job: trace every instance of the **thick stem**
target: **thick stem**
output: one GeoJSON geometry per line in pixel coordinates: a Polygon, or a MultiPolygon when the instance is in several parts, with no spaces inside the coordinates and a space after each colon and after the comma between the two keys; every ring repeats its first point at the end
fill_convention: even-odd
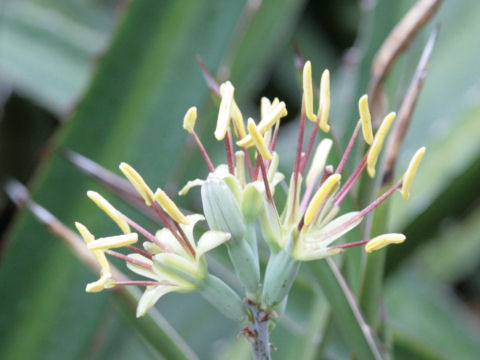
{"type": "Polygon", "coordinates": [[[268,328],[269,318],[269,314],[261,309],[256,305],[251,304],[250,307],[253,319],[252,318],[253,323],[249,327],[249,338],[252,344],[252,348],[253,354],[255,360],[271,360],[271,350],[269,338],[269,332],[268,328]]]}

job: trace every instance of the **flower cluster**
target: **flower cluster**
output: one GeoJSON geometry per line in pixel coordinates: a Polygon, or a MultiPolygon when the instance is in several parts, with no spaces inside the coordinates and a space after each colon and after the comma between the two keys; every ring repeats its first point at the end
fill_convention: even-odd
{"type": "Polygon", "coordinates": [[[100,280],[87,285],[87,291],[97,291],[115,286],[128,285],[143,285],[147,288],[138,305],[137,316],[141,316],[163,295],[172,291],[183,292],[198,291],[224,314],[237,321],[245,321],[249,314],[239,295],[220,279],[209,273],[204,253],[218,246],[225,245],[237,276],[244,288],[246,297],[266,309],[278,309],[288,293],[301,263],[337,254],[352,246],[364,246],[368,253],[405,240],[404,234],[385,234],[351,243],[333,243],[354,228],[373,210],[398,189],[407,200],[414,175],[426,148],[418,149],[403,176],[379,197],[361,210],[341,214],[341,204],[358,181],[365,168],[370,177],[374,177],[377,162],[385,140],[395,118],[395,113],[387,114],[377,131],[373,134],[367,94],[358,101],[359,118],[349,142],[337,166],[326,165],[334,141],[326,136],[316,144],[320,129],[325,134],[329,133],[330,87],[329,73],[326,69],[321,76],[318,107],[315,113],[311,64],[306,62],[303,69],[303,97],[294,167],[289,178],[285,204],[279,212],[275,194],[277,185],[285,181],[285,176],[278,171],[279,157],[276,148],[281,119],[287,116],[286,104],[278,99],[261,98],[259,122],[249,117],[246,123],[236,102],[234,86],[228,81],[219,86],[220,104],[214,137],[225,143],[226,163],[215,167],[195,130],[198,110],[194,107],[188,109],[182,127],[192,135],[209,169],[208,177],[191,180],[180,190],[179,195],[185,195],[194,187],[201,187],[203,214],[184,215],[164,191],[159,188],[154,193],[140,175],[128,164],[122,163],[120,169],[149,207],[157,213],[165,227],[152,234],[116,209],[98,193],[89,191],[87,195],[117,224],[123,234],[96,240],[83,224],[76,224],[89,249],[93,251],[102,268],[100,280]],[[114,279],[105,254],[125,260],[129,269],[149,280],[122,282],[114,279]],[[349,175],[346,170],[346,165],[361,131],[368,148],[359,163],[349,175]],[[259,263],[258,240],[263,239],[271,251],[263,278],[259,263]],[[198,240],[194,239],[193,229],[196,223],[205,219],[209,228],[198,240]],[[307,120],[315,124],[304,147],[307,120]],[[132,253],[125,255],[111,249],[126,247],[132,253]],[[139,234],[144,238],[142,248],[134,246],[139,240],[139,234]]]}

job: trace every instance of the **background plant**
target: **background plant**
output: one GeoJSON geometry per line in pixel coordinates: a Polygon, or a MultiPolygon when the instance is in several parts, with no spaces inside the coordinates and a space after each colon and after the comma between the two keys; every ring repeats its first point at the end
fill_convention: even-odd
{"type": "MultiPolygon", "coordinates": [[[[293,37],[304,57],[312,60],[316,68],[329,67],[333,75],[332,122],[345,127],[339,135],[344,142],[356,120],[356,100],[366,89],[370,80],[372,59],[395,24],[403,17],[414,1],[339,2],[261,1],[219,2],[215,1],[135,2],[124,5],[111,1],[38,1],[7,1],[2,4],[2,50],[0,54],[2,90],[4,105],[1,126],[2,172],[31,184],[34,198],[71,227],[75,218],[82,217],[99,229],[112,230],[104,218],[94,213],[83,195],[88,188],[100,188],[61,157],[61,149],[70,148],[113,170],[121,159],[134,163],[149,180],[176,185],[198,173],[201,163],[189,143],[180,155],[176,150],[186,137],[179,124],[185,110],[192,104],[202,104],[201,117],[213,119],[215,108],[194,57],[196,52],[221,79],[231,78],[236,86],[238,101],[256,112],[258,93],[286,98],[293,121],[301,92],[294,65],[293,37]],[[56,136],[46,143],[54,131],[56,136]]],[[[429,148],[415,183],[413,201],[391,205],[391,229],[405,232],[409,241],[389,253],[386,261],[385,302],[387,326],[379,328],[383,337],[395,344],[392,349],[397,358],[476,358],[479,332],[474,310],[478,302],[478,230],[478,176],[480,171],[477,120],[480,104],[476,45],[478,3],[474,1],[444,2],[432,21],[416,35],[405,53],[398,58],[384,86],[390,108],[395,108],[409,83],[433,23],[441,23],[440,35],[429,68],[428,76],[403,147],[397,168],[404,169],[413,150],[424,144],[429,148]]],[[[58,358],[151,357],[168,350],[168,346],[157,346],[132,318],[134,313],[117,295],[102,294],[94,297],[83,294],[83,286],[92,276],[64,245],[46,231],[29,213],[23,212],[9,225],[0,267],[0,357],[5,358],[58,358]]],[[[349,356],[352,340],[341,335],[342,313],[335,315],[326,304],[337,303],[309,281],[310,271],[305,269],[296,283],[284,321],[279,323],[272,340],[279,349],[274,358],[349,356]]],[[[200,358],[248,358],[248,343],[235,340],[237,330],[197,296],[172,297],[157,307],[200,358]]],[[[280,146],[290,147],[295,126],[285,126],[280,146]]],[[[357,275],[346,268],[346,277],[356,292],[357,275]]],[[[11,210],[3,212],[4,225],[9,224],[11,210]]],[[[214,120],[202,130],[209,134],[214,126],[214,120]]],[[[221,266],[224,253],[214,255],[221,266]]],[[[207,146],[215,153],[214,141],[207,146]]]]}

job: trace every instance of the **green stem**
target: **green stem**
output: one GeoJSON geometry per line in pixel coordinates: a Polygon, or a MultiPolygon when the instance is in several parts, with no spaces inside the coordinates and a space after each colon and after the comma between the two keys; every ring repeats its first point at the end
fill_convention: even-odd
{"type": "Polygon", "coordinates": [[[268,322],[268,314],[257,306],[252,304],[250,307],[253,319],[252,318],[252,323],[249,327],[249,338],[252,344],[252,349],[255,360],[271,360],[271,350],[269,338],[268,322]]]}

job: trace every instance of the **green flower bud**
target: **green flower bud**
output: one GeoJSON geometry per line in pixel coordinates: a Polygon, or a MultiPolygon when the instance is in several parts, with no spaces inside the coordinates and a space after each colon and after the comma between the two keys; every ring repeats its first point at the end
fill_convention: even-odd
{"type": "Polygon", "coordinates": [[[210,274],[208,274],[199,290],[200,294],[223,314],[234,321],[243,322],[247,319],[247,314],[243,303],[239,296],[226,284],[218,278],[210,274]]]}
{"type": "Polygon", "coordinates": [[[254,222],[258,217],[263,207],[264,198],[253,183],[249,183],[245,188],[241,202],[241,209],[246,222],[249,223],[254,222]]]}
{"type": "Polygon", "coordinates": [[[209,226],[213,230],[220,230],[232,234],[232,241],[238,241],[242,240],[245,232],[245,226],[239,204],[231,190],[223,180],[215,177],[209,176],[206,182],[202,185],[201,192],[202,201],[205,217],[209,226]]]}
{"type": "Polygon", "coordinates": [[[213,176],[209,176],[207,180],[202,186],[201,193],[205,217],[211,229],[215,230],[219,230],[230,233],[233,237],[226,244],[229,255],[238,277],[247,291],[248,295],[255,293],[258,289],[260,278],[260,274],[258,260],[256,253],[245,238],[246,234],[246,227],[243,216],[238,202],[231,189],[223,180],[213,176]]]}
{"type": "Polygon", "coordinates": [[[275,307],[282,302],[282,301],[288,294],[298,272],[301,262],[291,257],[287,252],[283,250],[277,253],[272,253],[269,259],[266,270],[262,296],[262,301],[268,308],[275,307]]]}

